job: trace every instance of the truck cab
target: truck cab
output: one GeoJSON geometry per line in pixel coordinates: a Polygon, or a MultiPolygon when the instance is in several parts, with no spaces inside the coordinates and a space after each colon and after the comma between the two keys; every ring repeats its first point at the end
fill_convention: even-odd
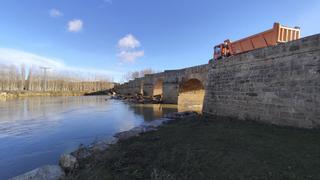
{"type": "Polygon", "coordinates": [[[230,40],[225,40],[224,43],[218,45],[214,47],[214,60],[217,60],[222,59],[226,57],[230,56],[230,47],[229,49],[230,40]]]}
{"type": "Polygon", "coordinates": [[[214,47],[214,60],[216,60],[221,59],[222,55],[221,54],[221,45],[218,45],[214,47]]]}

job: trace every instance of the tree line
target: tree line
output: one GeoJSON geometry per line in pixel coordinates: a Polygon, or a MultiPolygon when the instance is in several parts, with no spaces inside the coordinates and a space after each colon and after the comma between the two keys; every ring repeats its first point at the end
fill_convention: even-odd
{"type": "Polygon", "coordinates": [[[76,91],[87,92],[98,91],[113,88],[114,82],[113,84],[112,79],[103,75],[96,75],[98,74],[88,76],[87,74],[84,76],[79,73],[63,72],[55,71],[50,69],[37,67],[28,67],[27,69],[25,65],[0,65],[0,91],[52,91],[56,92],[65,91],[76,91]]]}
{"type": "Polygon", "coordinates": [[[140,71],[127,72],[124,76],[123,75],[122,81],[126,81],[133,80],[137,78],[143,77],[147,74],[152,74],[156,73],[156,71],[150,68],[146,68],[148,69],[144,69],[140,71]]]}

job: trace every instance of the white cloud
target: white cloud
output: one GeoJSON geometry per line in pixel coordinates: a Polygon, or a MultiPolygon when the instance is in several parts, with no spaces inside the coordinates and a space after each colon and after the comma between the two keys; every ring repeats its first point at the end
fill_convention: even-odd
{"type": "Polygon", "coordinates": [[[85,68],[68,66],[61,60],[56,58],[52,58],[46,57],[31,53],[19,50],[13,49],[4,48],[0,48],[0,64],[9,65],[19,65],[24,64],[28,66],[29,67],[33,66],[34,67],[49,67],[51,70],[72,73],[79,73],[82,75],[92,75],[97,74],[109,76],[116,76],[121,74],[121,72],[110,70],[99,69],[91,68],[85,68]]]}
{"type": "Polygon", "coordinates": [[[73,32],[78,32],[82,30],[83,26],[83,21],[79,19],[75,19],[68,22],[68,31],[73,32]]]}
{"type": "Polygon", "coordinates": [[[144,51],[142,50],[137,50],[141,45],[140,41],[137,39],[131,34],[128,34],[122,38],[118,41],[118,47],[119,51],[118,56],[122,61],[123,62],[128,63],[132,63],[136,61],[136,59],[137,59],[144,56],[144,51]]]}
{"type": "Polygon", "coordinates": [[[118,55],[120,58],[121,59],[125,62],[129,62],[130,63],[135,62],[135,60],[139,58],[144,56],[144,51],[121,51],[118,55]]]}
{"type": "Polygon", "coordinates": [[[139,47],[140,47],[141,44],[140,43],[132,34],[129,34],[119,40],[118,43],[118,47],[121,49],[133,49],[139,47]]]}
{"type": "Polygon", "coordinates": [[[52,9],[49,11],[49,15],[54,18],[60,17],[63,16],[63,13],[60,11],[56,9],[52,9]]]}

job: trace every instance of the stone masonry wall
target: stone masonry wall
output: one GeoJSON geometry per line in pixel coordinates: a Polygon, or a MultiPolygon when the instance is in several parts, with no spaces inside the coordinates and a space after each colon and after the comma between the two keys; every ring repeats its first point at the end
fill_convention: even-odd
{"type": "Polygon", "coordinates": [[[178,98],[178,105],[179,103],[178,110],[181,111],[194,111],[201,112],[203,107],[204,98],[205,92],[205,90],[201,89],[199,90],[195,90],[184,92],[180,92],[178,98]]]}
{"type": "Polygon", "coordinates": [[[295,41],[271,47],[260,49],[225,59],[214,63],[209,70],[207,86],[205,88],[206,92],[203,113],[208,114],[237,117],[241,119],[251,119],[281,125],[307,128],[320,127],[320,34],[295,41]]]}

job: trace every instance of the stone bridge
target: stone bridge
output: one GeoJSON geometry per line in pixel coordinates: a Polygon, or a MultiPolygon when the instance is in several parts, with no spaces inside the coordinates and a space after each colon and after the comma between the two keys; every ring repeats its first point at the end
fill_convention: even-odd
{"type": "Polygon", "coordinates": [[[170,70],[155,74],[146,75],[145,77],[136,79],[115,87],[116,91],[122,94],[134,94],[139,93],[147,96],[162,95],[164,103],[169,103],[178,104],[183,107],[191,107],[201,109],[204,114],[209,114],[213,115],[235,117],[239,119],[250,119],[280,125],[309,128],[320,127],[320,34],[319,34],[283,44],[259,49],[224,59],[210,64],[197,66],[178,70],[170,70]]]}
{"type": "Polygon", "coordinates": [[[207,64],[188,68],[176,70],[167,70],[163,72],[154,74],[149,74],[142,78],[135,79],[116,87],[116,91],[122,94],[132,95],[137,94],[141,94],[145,96],[151,96],[160,95],[164,103],[173,104],[179,104],[180,109],[189,107],[193,109],[202,110],[203,102],[204,101],[205,89],[207,81],[209,65],[207,64]]]}

